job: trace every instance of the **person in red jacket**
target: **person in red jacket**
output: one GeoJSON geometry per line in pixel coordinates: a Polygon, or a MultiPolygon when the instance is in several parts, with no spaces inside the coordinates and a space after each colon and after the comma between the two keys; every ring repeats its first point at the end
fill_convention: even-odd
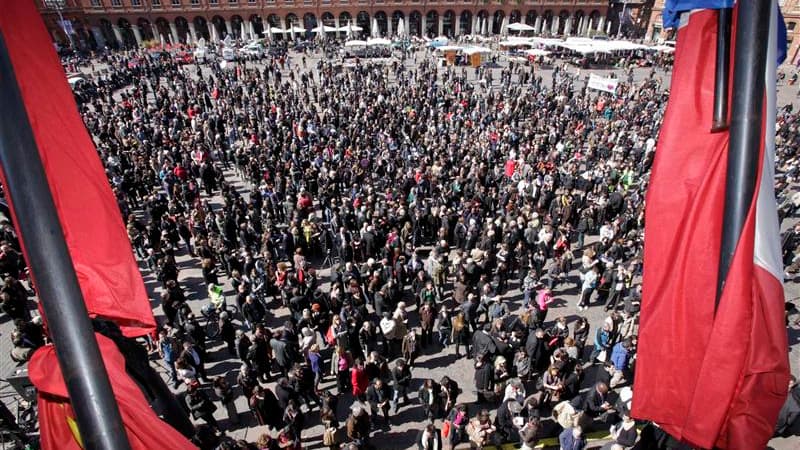
{"type": "Polygon", "coordinates": [[[363,401],[365,397],[366,390],[369,384],[369,378],[365,370],[363,361],[360,359],[356,359],[353,367],[351,371],[351,383],[353,395],[360,400],[363,401]]]}

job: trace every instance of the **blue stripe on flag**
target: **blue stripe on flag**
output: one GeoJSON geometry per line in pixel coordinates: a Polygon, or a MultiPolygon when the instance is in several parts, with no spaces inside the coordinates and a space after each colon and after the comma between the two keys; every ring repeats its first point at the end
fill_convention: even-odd
{"type": "MultiPolygon", "coordinates": [[[[679,21],[681,13],[697,9],[717,9],[733,7],[735,0],[667,0],[664,7],[662,20],[664,28],[677,28],[679,25],[679,21]]],[[[777,62],[779,65],[786,59],[787,53],[787,31],[783,16],[778,6],[777,62]]]]}

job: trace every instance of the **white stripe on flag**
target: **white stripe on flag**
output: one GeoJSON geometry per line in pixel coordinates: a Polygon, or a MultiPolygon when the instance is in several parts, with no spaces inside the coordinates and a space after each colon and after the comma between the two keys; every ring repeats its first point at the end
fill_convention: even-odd
{"type": "Polygon", "coordinates": [[[761,178],[757,200],[755,238],[754,263],[762,267],[782,282],[783,278],[779,225],[777,217],[777,206],[774,188],[775,140],[777,107],[776,101],[777,27],[777,3],[773,1],[774,6],[770,18],[770,28],[769,32],[765,84],[766,95],[765,112],[765,147],[761,178]]]}

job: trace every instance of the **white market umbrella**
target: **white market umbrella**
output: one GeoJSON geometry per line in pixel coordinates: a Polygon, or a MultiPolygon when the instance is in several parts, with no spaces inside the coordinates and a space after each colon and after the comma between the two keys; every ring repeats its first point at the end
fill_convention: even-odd
{"type": "Polygon", "coordinates": [[[518,23],[512,23],[507,26],[507,30],[512,31],[524,32],[527,31],[533,31],[536,29],[535,28],[529,25],[522,23],[516,22],[518,23]]]}
{"type": "Polygon", "coordinates": [[[244,21],[243,20],[240,24],[240,38],[241,40],[245,40],[246,38],[246,29],[244,21]]]}
{"type": "Polygon", "coordinates": [[[365,41],[361,40],[350,40],[346,42],[345,42],[344,46],[347,48],[354,47],[363,47],[368,45],[369,44],[365,41]]]}
{"type": "Polygon", "coordinates": [[[376,38],[379,37],[379,31],[377,19],[373,17],[372,25],[371,36],[376,38]]]}
{"type": "Polygon", "coordinates": [[[211,27],[211,40],[214,42],[218,42],[219,40],[217,32],[217,27],[216,25],[212,23],[210,29],[211,27]]]}
{"type": "Polygon", "coordinates": [[[405,27],[405,20],[401,17],[398,21],[397,35],[400,36],[404,36],[406,32],[405,27]]]}
{"type": "Polygon", "coordinates": [[[267,24],[266,28],[264,32],[264,33],[269,41],[271,41],[273,40],[272,31],[272,27],[267,24]]]}

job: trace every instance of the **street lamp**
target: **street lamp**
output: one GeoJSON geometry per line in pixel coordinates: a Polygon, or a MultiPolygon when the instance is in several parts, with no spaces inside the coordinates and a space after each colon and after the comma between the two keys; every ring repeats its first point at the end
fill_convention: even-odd
{"type": "Polygon", "coordinates": [[[72,36],[64,20],[62,13],[66,6],[66,0],[44,0],[44,4],[48,9],[55,10],[58,15],[59,19],[59,24],[67,37],[70,43],[70,47],[75,51],[75,47],[72,36]]]}

